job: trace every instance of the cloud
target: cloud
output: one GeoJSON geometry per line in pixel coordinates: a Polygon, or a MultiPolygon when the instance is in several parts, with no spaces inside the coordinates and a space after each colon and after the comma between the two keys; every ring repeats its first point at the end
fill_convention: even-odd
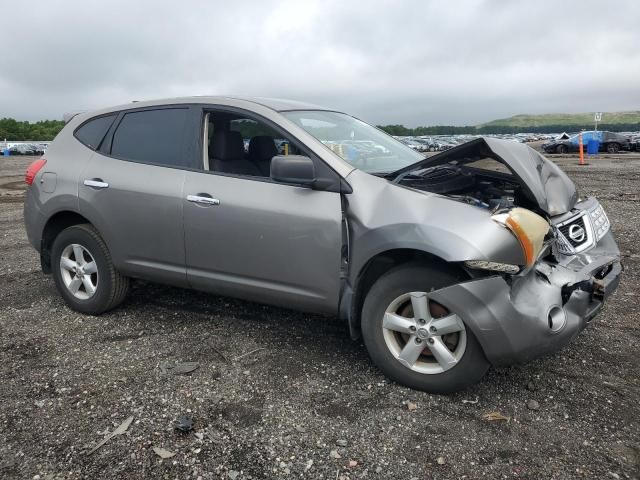
{"type": "Polygon", "coordinates": [[[639,3],[631,0],[610,5],[594,1],[557,2],[549,0],[527,1],[471,0],[451,2],[421,1],[238,1],[85,1],[11,3],[1,9],[16,21],[3,22],[0,77],[0,115],[25,119],[60,118],[64,112],[169,96],[216,94],[255,95],[299,99],[343,109],[373,123],[403,123],[407,125],[470,124],[519,113],[598,111],[640,109],[640,56],[639,3]]]}

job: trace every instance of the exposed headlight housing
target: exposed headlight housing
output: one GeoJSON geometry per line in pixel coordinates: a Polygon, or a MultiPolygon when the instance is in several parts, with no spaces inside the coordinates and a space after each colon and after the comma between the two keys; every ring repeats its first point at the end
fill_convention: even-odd
{"type": "Polygon", "coordinates": [[[472,260],[464,262],[466,266],[470,268],[501,272],[505,273],[514,274],[518,273],[520,270],[520,266],[511,264],[492,262],[481,260],[472,260]]]}
{"type": "Polygon", "coordinates": [[[543,248],[545,237],[550,228],[549,223],[542,217],[529,210],[521,208],[514,208],[505,214],[494,215],[491,219],[506,226],[516,237],[519,241],[522,247],[525,259],[525,263],[528,267],[534,264],[543,248]]]}

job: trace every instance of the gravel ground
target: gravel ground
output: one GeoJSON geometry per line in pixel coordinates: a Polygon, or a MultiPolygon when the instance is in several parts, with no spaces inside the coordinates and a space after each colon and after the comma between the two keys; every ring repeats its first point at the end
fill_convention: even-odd
{"type": "Polygon", "coordinates": [[[22,221],[23,172],[30,159],[0,158],[0,434],[0,478],[230,478],[422,479],[427,478],[640,478],[640,382],[639,341],[640,249],[638,242],[640,187],[640,157],[629,154],[592,160],[590,166],[578,167],[575,157],[555,158],[586,194],[596,195],[606,207],[623,254],[626,269],[620,288],[592,325],[561,353],[520,366],[490,371],[480,385],[453,396],[439,396],[413,391],[387,381],[371,363],[362,344],[350,340],[344,325],[336,320],[168,287],[137,282],[123,307],[96,318],[69,311],[56,292],[51,278],[40,273],[38,257],[27,242],[22,221]],[[174,375],[165,368],[176,362],[198,362],[199,368],[188,375],[174,375]],[[91,449],[132,415],[133,420],[124,434],[115,436],[89,455],[91,449]],[[185,415],[193,421],[191,432],[176,431],[176,420],[185,415]],[[176,455],[163,460],[153,448],[163,448],[176,455]],[[495,411],[509,419],[489,421],[485,416],[495,411]]]}

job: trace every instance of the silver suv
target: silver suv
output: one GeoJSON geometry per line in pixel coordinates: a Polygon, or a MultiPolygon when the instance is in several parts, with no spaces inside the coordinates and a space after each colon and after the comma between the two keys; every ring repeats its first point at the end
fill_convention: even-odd
{"type": "Polygon", "coordinates": [[[527,145],[482,137],[427,158],[373,127],[349,115],[312,105],[282,100],[221,97],[193,97],[131,104],[73,116],[42,158],[28,168],[25,219],[29,240],[40,254],[43,272],[52,274],[60,294],[72,309],[96,315],[118,306],[124,300],[133,277],[301,310],[339,316],[347,322],[353,339],[361,336],[374,362],[389,378],[413,388],[438,393],[456,391],[478,381],[490,366],[524,361],[564,346],[587,325],[619,283],[621,259],[604,210],[594,198],[579,199],[572,181],[556,166],[527,145]]]}

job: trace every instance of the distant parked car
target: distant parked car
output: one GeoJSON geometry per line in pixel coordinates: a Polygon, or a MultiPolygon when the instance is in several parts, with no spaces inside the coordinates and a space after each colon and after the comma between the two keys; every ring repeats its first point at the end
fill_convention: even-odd
{"type": "Polygon", "coordinates": [[[40,155],[44,154],[45,150],[42,145],[38,144],[28,144],[27,146],[31,148],[35,153],[34,154],[36,155],[40,155]]]}
{"type": "Polygon", "coordinates": [[[432,139],[426,138],[413,138],[414,141],[422,146],[422,150],[418,150],[420,151],[427,152],[425,151],[431,152],[436,151],[436,146],[432,139]]]}
{"type": "Polygon", "coordinates": [[[10,155],[36,155],[38,154],[35,149],[34,150],[32,146],[25,144],[20,144],[12,146],[9,150],[10,150],[10,155]]]}
{"type": "Polygon", "coordinates": [[[404,138],[400,137],[399,140],[407,146],[412,149],[416,151],[421,152],[428,151],[428,146],[420,142],[413,138],[409,138],[405,137],[404,138]]]}
{"type": "MultiPolygon", "coordinates": [[[[618,133],[605,131],[587,131],[582,133],[582,142],[586,152],[586,147],[590,139],[597,139],[600,143],[598,151],[612,153],[617,153],[621,150],[630,150],[631,146],[630,139],[626,136],[618,133]]],[[[557,153],[561,154],[579,151],[579,133],[566,139],[556,139],[542,145],[543,150],[547,153],[557,153]]]]}

